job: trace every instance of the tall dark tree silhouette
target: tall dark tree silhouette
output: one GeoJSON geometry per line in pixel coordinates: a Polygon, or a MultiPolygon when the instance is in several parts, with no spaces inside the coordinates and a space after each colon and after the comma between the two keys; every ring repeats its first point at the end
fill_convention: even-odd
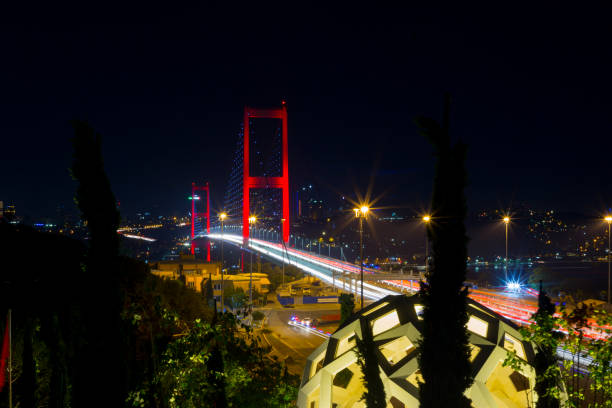
{"type": "Polygon", "coordinates": [[[341,311],[340,326],[353,314],[355,306],[355,302],[354,295],[350,294],[342,293],[339,298],[339,300],[341,311]]]}
{"type": "Polygon", "coordinates": [[[365,390],[361,399],[365,400],[367,408],[384,408],[387,406],[384,386],[380,377],[380,369],[378,364],[378,360],[376,352],[377,347],[374,341],[371,326],[367,320],[362,317],[360,319],[363,339],[356,339],[358,361],[357,362],[361,369],[363,374],[363,381],[365,390]]]}
{"type": "Polygon", "coordinates": [[[88,123],[73,120],[75,135],[72,141],[74,151],[71,171],[73,177],[78,183],[75,200],[81,212],[81,217],[87,225],[89,232],[89,244],[83,280],[86,293],[81,299],[84,339],[79,355],[75,360],[74,393],[74,406],[121,406],[125,403],[126,393],[124,346],[121,339],[125,338],[121,321],[122,297],[120,288],[122,275],[118,260],[119,250],[119,238],[117,232],[120,220],[115,198],[105,171],[101,151],[101,138],[88,123]]]}
{"type": "Polygon", "coordinates": [[[437,158],[431,205],[432,218],[427,231],[432,247],[432,264],[426,277],[428,281],[420,286],[424,303],[423,330],[420,346],[419,363],[422,379],[420,383],[420,406],[424,408],[470,407],[471,401],[463,394],[473,383],[469,359],[470,351],[466,326],[468,318],[466,309],[467,289],[464,285],[466,275],[467,245],[468,241],[464,223],[467,212],[466,199],[464,193],[467,183],[467,174],[465,166],[467,147],[463,142],[451,143],[449,131],[449,118],[450,98],[446,97],[442,124],[430,118],[419,117],[415,120],[420,133],[428,139],[434,148],[434,154],[437,158]]]}
{"type": "Polygon", "coordinates": [[[538,395],[538,400],[535,408],[556,408],[560,407],[560,401],[554,390],[558,389],[560,381],[556,355],[556,351],[558,343],[557,334],[555,331],[555,318],[554,320],[555,306],[542,287],[542,280],[540,282],[538,301],[538,309],[533,318],[535,320],[537,328],[532,339],[536,344],[538,352],[536,353],[534,361],[534,366],[536,373],[536,379],[535,390],[538,395]]]}

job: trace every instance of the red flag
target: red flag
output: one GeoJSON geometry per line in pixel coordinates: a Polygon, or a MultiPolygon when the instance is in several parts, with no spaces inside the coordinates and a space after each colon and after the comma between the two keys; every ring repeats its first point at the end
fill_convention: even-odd
{"type": "Polygon", "coordinates": [[[6,373],[6,367],[9,354],[9,320],[7,319],[5,332],[4,333],[4,337],[2,346],[2,350],[0,356],[0,393],[3,388],[5,383],[6,373]]]}

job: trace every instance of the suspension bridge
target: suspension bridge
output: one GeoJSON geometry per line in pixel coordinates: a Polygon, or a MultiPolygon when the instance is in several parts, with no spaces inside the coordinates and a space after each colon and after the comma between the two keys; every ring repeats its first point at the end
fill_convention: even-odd
{"type": "MultiPolygon", "coordinates": [[[[350,262],[307,250],[298,248],[297,239],[290,234],[290,208],[287,108],[284,102],[279,109],[257,109],[245,106],[242,125],[240,129],[234,162],[225,199],[225,207],[230,219],[235,221],[222,227],[214,220],[215,225],[211,228],[210,204],[210,192],[208,183],[202,186],[192,184],[192,221],[191,225],[192,253],[195,247],[193,243],[196,238],[206,238],[206,259],[210,261],[210,240],[221,241],[240,248],[244,251],[261,255],[275,262],[292,265],[339,289],[357,295],[361,295],[360,267],[350,262]],[[255,123],[260,119],[276,120],[270,135],[262,136],[255,123]],[[252,237],[252,232],[256,231],[251,222],[251,214],[259,214],[258,223],[267,230],[256,238],[252,237]],[[204,202],[204,196],[198,196],[199,191],[206,194],[206,208],[203,213],[196,210],[196,201],[204,202]],[[268,153],[262,147],[267,140],[268,153]]],[[[470,289],[470,297],[518,324],[530,324],[530,317],[537,309],[537,292],[530,290],[520,294],[503,290],[470,289]]],[[[374,301],[388,295],[419,291],[421,277],[409,274],[387,273],[376,269],[364,268],[363,297],[374,301]]],[[[593,337],[597,336],[596,332],[588,334],[593,337]]]]}

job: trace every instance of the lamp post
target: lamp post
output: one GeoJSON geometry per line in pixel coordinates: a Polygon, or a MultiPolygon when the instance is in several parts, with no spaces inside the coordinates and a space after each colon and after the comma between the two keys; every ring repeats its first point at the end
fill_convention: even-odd
{"type": "Polygon", "coordinates": [[[608,268],[608,276],[607,297],[607,302],[610,306],[611,299],[610,288],[610,266],[611,268],[610,259],[610,243],[611,233],[610,229],[612,221],[612,216],[609,215],[605,217],[605,221],[607,221],[608,225],[608,252],[607,256],[608,268]]]}
{"type": "Polygon", "coordinates": [[[508,226],[510,221],[510,217],[506,215],[503,219],[503,221],[505,225],[505,279],[507,282],[508,278],[507,270],[508,268],[508,226]]]}
{"type": "MultiPolygon", "coordinates": [[[[285,261],[284,261],[286,249],[284,241],[282,241],[283,250],[282,265],[282,282],[284,288],[285,278],[285,261]]],[[[284,231],[284,223],[286,220],[287,219],[283,218],[281,220],[281,231],[284,231]]]]}
{"type": "Polygon", "coordinates": [[[224,221],[227,217],[227,213],[223,212],[219,214],[219,218],[221,223],[221,310],[224,311],[224,221]]]}
{"type": "MultiPolygon", "coordinates": [[[[249,238],[250,254],[250,269],[249,290],[249,308],[252,308],[252,283],[253,261],[253,251],[251,243],[251,234],[249,234],[249,238]]],[[[254,216],[250,216],[249,219],[249,226],[254,225],[258,219],[254,216]]]]}
{"type": "Polygon", "coordinates": [[[425,274],[427,277],[428,273],[428,262],[429,254],[428,231],[428,227],[429,223],[431,220],[431,216],[427,215],[424,215],[422,219],[425,224],[425,274]]]}
{"type": "Polygon", "coordinates": [[[355,215],[359,220],[360,245],[360,269],[361,291],[361,310],[364,306],[363,287],[363,277],[364,279],[363,270],[363,219],[367,217],[367,213],[369,212],[369,208],[365,205],[354,209],[355,215]]]}

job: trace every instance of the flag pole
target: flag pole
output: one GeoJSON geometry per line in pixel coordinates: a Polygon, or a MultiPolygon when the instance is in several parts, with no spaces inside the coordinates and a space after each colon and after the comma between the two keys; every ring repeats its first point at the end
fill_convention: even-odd
{"type": "Polygon", "coordinates": [[[9,382],[9,408],[12,408],[12,352],[12,312],[10,308],[8,311],[9,333],[8,332],[9,338],[9,359],[8,372],[9,378],[8,376],[9,382]]]}

